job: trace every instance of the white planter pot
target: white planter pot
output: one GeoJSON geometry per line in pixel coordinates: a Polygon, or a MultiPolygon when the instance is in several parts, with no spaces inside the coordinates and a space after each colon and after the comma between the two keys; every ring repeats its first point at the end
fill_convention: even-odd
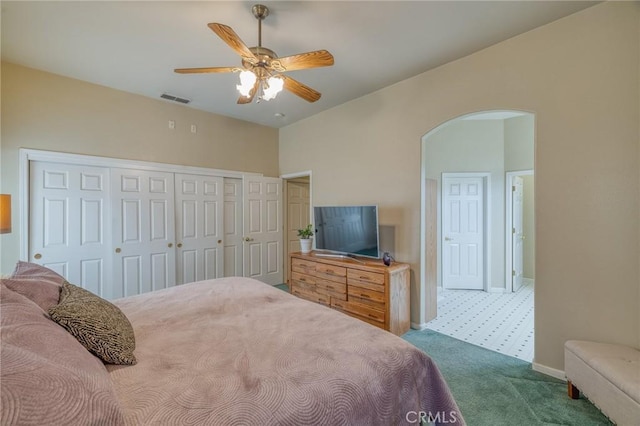
{"type": "Polygon", "coordinates": [[[306,253],[310,253],[312,248],[312,239],[300,239],[301,253],[306,254],[306,253]]]}

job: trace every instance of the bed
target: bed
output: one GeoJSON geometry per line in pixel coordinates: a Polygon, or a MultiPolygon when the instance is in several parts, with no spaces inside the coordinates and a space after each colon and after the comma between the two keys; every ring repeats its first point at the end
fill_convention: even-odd
{"type": "MultiPolygon", "coordinates": [[[[102,369],[106,378],[85,371],[50,387],[71,385],[75,390],[56,393],[56,401],[66,398],[75,399],[74,406],[80,423],[144,425],[175,424],[345,425],[363,424],[372,425],[419,424],[421,416],[438,424],[465,424],[445,381],[433,361],[423,352],[392,334],[330,309],[298,298],[271,286],[246,278],[225,278],[199,282],[113,301],[129,319],[135,333],[135,365],[83,365],[63,359],[55,362],[67,362],[63,370],[73,376],[74,369],[102,369]],[[86,420],[87,410],[99,418],[86,420]]],[[[38,423],[69,424],[76,419],[60,413],[60,408],[47,399],[50,393],[39,389],[48,379],[32,374],[40,355],[33,361],[30,351],[41,350],[40,345],[31,344],[16,351],[21,339],[32,340],[9,323],[28,310],[10,288],[2,285],[2,424],[38,423]],[[28,399],[20,394],[32,390],[28,399]],[[33,405],[36,397],[44,400],[33,405]]],[[[59,329],[47,316],[39,315],[59,329]]]]}

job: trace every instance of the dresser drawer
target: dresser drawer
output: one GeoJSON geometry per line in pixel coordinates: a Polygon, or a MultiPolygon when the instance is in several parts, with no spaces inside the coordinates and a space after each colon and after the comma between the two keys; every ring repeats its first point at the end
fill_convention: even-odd
{"type": "Polygon", "coordinates": [[[291,276],[291,280],[308,284],[312,285],[316,285],[316,280],[314,276],[310,275],[303,274],[298,272],[292,272],[291,276]]]}
{"type": "Polygon", "coordinates": [[[316,287],[316,291],[319,293],[325,294],[337,299],[347,301],[347,287],[345,283],[338,283],[331,281],[324,281],[318,280],[316,287]]]}
{"type": "Polygon", "coordinates": [[[314,302],[323,304],[328,306],[330,303],[330,296],[323,294],[317,293],[312,290],[293,285],[292,288],[292,294],[302,298],[314,302]]]}
{"type": "Polygon", "coordinates": [[[291,279],[291,289],[292,287],[291,293],[293,293],[293,288],[298,288],[304,290],[316,292],[317,288],[315,284],[304,281],[299,281],[291,279]]]}
{"type": "Polygon", "coordinates": [[[355,286],[350,284],[348,287],[348,297],[355,296],[360,298],[377,302],[381,302],[384,303],[385,299],[385,294],[379,291],[375,291],[368,289],[355,286]]]}
{"type": "Polygon", "coordinates": [[[320,282],[325,281],[327,282],[336,283],[339,285],[344,285],[346,288],[346,284],[347,280],[346,276],[342,276],[334,275],[316,271],[313,275],[318,279],[315,281],[320,282]]]}
{"type": "Polygon", "coordinates": [[[346,296],[347,290],[347,285],[344,283],[339,283],[331,281],[324,281],[318,279],[316,283],[317,287],[333,292],[345,294],[346,296]]]}
{"type": "Polygon", "coordinates": [[[292,258],[291,265],[291,270],[293,271],[312,275],[315,270],[316,263],[314,262],[304,260],[295,258],[292,258]]]}
{"type": "Polygon", "coordinates": [[[384,302],[372,301],[374,300],[362,298],[354,295],[349,295],[348,297],[348,301],[372,307],[374,309],[381,311],[386,312],[386,303],[384,302]]]}
{"type": "Polygon", "coordinates": [[[316,263],[315,267],[315,271],[320,274],[327,276],[342,277],[347,277],[347,270],[345,267],[341,267],[327,264],[316,263]]]}
{"type": "Polygon", "coordinates": [[[383,273],[370,272],[366,271],[362,271],[353,269],[348,269],[348,282],[359,282],[372,285],[376,285],[384,287],[385,278],[383,273]]]}
{"type": "Polygon", "coordinates": [[[385,324],[385,313],[372,307],[367,306],[347,301],[332,299],[331,302],[331,306],[347,312],[359,315],[371,320],[385,324]]]}

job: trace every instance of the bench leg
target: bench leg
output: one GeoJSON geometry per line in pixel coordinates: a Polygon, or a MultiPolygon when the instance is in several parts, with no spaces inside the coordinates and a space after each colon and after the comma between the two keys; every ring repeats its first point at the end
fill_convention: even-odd
{"type": "Polygon", "coordinates": [[[572,399],[579,399],[580,397],[580,392],[577,387],[574,386],[571,381],[567,381],[568,389],[568,396],[572,399]]]}

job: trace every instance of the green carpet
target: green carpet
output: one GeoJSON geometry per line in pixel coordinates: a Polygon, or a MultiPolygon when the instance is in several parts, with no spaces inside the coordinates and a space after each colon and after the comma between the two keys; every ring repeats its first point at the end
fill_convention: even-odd
{"type": "MultiPolygon", "coordinates": [[[[556,425],[596,426],[613,424],[583,396],[578,400],[573,400],[568,397],[566,383],[543,374],[533,371],[530,363],[476,346],[430,330],[419,331],[411,330],[401,337],[425,352],[435,361],[446,380],[457,403],[466,421],[469,426],[523,426],[556,425]]],[[[281,284],[274,287],[288,292],[287,284],[281,284]]]]}
{"type": "Polygon", "coordinates": [[[545,425],[573,425],[580,426],[613,424],[586,399],[572,400],[566,394],[566,383],[543,374],[533,371],[530,363],[478,347],[430,330],[419,331],[411,329],[403,338],[428,354],[437,364],[448,384],[467,423],[471,426],[480,426],[515,425],[522,426],[545,425]]]}

